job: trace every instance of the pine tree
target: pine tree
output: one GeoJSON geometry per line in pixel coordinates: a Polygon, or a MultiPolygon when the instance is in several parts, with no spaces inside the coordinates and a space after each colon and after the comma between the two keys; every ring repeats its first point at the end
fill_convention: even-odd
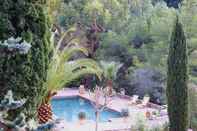
{"type": "Polygon", "coordinates": [[[178,16],[172,33],[170,47],[168,59],[168,70],[167,89],[168,109],[169,118],[170,122],[170,131],[185,131],[187,130],[188,122],[188,93],[187,82],[188,78],[187,69],[187,47],[186,40],[183,29],[182,25],[179,21],[178,16]]]}
{"type": "Polygon", "coordinates": [[[46,80],[49,57],[49,39],[50,35],[49,30],[49,25],[48,18],[45,11],[45,2],[42,0],[0,0],[0,17],[1,15],[0,22],[0,41],[4,41],[10,37],[21,37],[29,43],[31,43],[31,49],[27,55],[20,55],[22,54],[0,56],[0,98],[4,94],[11,89],[14,93],[16,98],[20,99],[21,98],[27,98],[27,101],[25,105],[24,111],[28,117],[36,116],[35,113],[41,98],[46,89],[43,86],[44,81],[46,80]]]}

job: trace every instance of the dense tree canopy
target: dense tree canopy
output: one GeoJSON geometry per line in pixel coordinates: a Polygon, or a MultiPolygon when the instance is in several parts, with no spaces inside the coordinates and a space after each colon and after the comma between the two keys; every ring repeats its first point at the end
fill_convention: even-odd
{"type": "Polygon", "coordinates": [[[168,4],[162,0],[130,0],[126,1],[118,0],[77,0],[73,1],[62,1],[62,5],[56,11],[60,12],[55,17],[57,18],[55,22],[59,24],[62,28],[67,29],[75,23],[80,21],[83,27],[89,28],[94,18],[96,18],[98,23],[107,31],[101,34],[100,48],[96,51],[96,60],[108,60],[124,63],[118,74],[118,85],[121,87],[125,87],[128,93],[133,95],[133,83],[129,82],[132,77],[133,72],[137,69],[153,69],[160,72],[162,74],[164,82],[162,86],[164,89],[167,68],[166,64],[167,60],[168,52],[169,35],[172,29],[175,12],[180,12],[180,19],[182,19],[188,43],[189,61],[189,74],[192,82],[197,82],[197,73],[196,60],[197,56],[196,51],[196,38],[197,30],[195,29],[197,21],[197,15],[195,6],[197,2],[194,0],[186,0],[181,2],[179,1],[167,1],[168,4]],[[182,5],[177,9],[167,5],[173,2],[175,2],[176,5],[180,3],[182,5]]]}

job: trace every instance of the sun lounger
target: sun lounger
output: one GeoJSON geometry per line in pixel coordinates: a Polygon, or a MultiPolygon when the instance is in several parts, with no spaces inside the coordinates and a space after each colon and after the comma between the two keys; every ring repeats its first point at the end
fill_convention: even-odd
{"type": "Polygon", "coordinates": [[[150,100],[150,97],[146,96],[144,96],[144,97],[141,104],[139,104],[139,107],[147,107],[148,104],[150,100]]]}
{"type": "Polygon", "coordinates": [[[142,105],[143,106],[147,106],[148,102],[149,104],[150,99],[151,98],[146,96],[143,98],[142,105]]]}
{"type": "Polygon", "coordinates": [[[79,90],[79,94],[85,94],[85,89],[84,85],[80,85],[79,90]]]}
{"type": "Polygon", "coordinates": [[[125,89],[123,88],[120,89],[120,94],[123,95],[125,95],[125,89]]]}
{"type": "Polygon", "coordinates": [[[163,108],[166,109],[169,107],[167,105],[163,105],[163,108]]]}
{"type": "Polygon", "coordinates": [[[132,99],[129,101],[129,105],[132,105],[137,104],[137,103],[139,96],[137,95],[133,95],[132,99]]]}
{"type": "Polygon", "coordinates": [[[160,111],[160,115],[163,116],[168,115],[168,113],[167,109],[164,109],[160,111]]]}
{"type": "Polygon", "coordinates": [[[116,94],[117,94],[115,90],[112,90],[112,95],[111,93],[110,97],[116,96],[116,94]]]}

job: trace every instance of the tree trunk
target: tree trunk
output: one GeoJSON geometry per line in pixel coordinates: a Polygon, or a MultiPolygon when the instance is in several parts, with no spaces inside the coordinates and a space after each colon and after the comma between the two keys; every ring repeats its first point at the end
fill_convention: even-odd
{"type": "Polygon", "coordinates": [[[95,131],[98,131],[98,127],[99,117],[99,111],[96,111],[96,124],[95,131]]]}

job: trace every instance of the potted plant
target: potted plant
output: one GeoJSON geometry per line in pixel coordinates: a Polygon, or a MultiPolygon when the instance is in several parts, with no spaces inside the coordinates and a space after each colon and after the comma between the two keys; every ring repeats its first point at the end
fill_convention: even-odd
{"type": "Polygon", "coordinates": [[[151,112],[147,110],[145,114],[146,118],[150,120],[151,118],[151,112]]]}

